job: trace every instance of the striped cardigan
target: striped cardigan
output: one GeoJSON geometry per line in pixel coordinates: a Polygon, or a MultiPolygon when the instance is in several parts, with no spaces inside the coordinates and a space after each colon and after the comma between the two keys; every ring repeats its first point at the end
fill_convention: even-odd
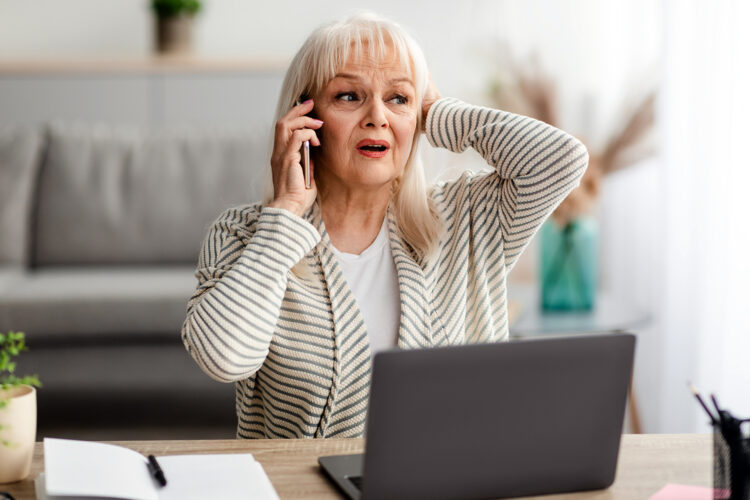
{"type": "MultiPolygon", "coordinates": [[[[317,203],[301,218],[285,210],[254,204],[227,210],[211,227],[203,245],[196,273],[199,284],[189,303],[181,335],[186,348],[203,370],[215,380],[236,383],[237,437],[362,437],[368,403],[371,363],[368,336],[359,309],[335,257],[317,203]],[[302,259],[312,271],[307,277],[294,274],[289,270],[302,259]]],[[[400,234],[391,209],[387,212],[390,243],[399,281],[401,312],[398,347],[407,348],[507,340],[506,276],[541,223],[579,182],[589,160],[585,147],[573,137],[545,123],[511,113],[468,105],[447,97],[433,104],[426,120],[426,134],[430,144],[459,152],[473,146],[497,171],[478,174],[467,173],[456,180],[435,185],[428,193],[442,218],[444,231],[436,258],[419,263],[400,234]]]]}

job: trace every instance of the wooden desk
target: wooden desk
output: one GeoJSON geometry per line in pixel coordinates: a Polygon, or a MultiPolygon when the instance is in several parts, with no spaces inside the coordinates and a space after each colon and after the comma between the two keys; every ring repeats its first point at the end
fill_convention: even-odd
{"type": "MultiPolygon", "coordinates": [[[[318,468],[316,459],[320,455],[354,453],[362,451],[363,439],[331,439],[327,440],[226,440],[204,441],[132,441],[115,443],[138,451],[144,454],[166,455],[179,454],[250,452],[263,466],[281,499],[333,499],[342,498],[318,468]]],[[[622,441],[616,481],[610,489],[590,492],[527,498],[566,500],[576,499],[595,500],[644,500],[668,483],[710,486],[712,479],[712,439],[710,435],[624,435],[622,441]]],[[[30,480],[0,486],[0,490],[8,490],[19,500],[35,500],[33,480],[43,469],[43,447],[37,442],[30,480]]]]}

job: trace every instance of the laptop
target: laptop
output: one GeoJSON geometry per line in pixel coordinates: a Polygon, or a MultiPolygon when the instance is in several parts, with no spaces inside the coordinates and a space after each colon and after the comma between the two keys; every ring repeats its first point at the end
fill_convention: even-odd
{"type": "Polygon", "coordinates": [[[623,333],[518,340],[502,343],[379,352],[374,356],[364,454],[319,457],[319,465],[350,499],[426,499],[435,500],[513,497],[601,489],[613,484],[634,356],[635,336],[623,333]]]}

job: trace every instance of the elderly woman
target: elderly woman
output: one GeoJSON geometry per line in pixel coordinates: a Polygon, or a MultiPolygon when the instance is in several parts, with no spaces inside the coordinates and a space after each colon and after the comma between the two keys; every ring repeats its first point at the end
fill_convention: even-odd
{"type": "Polygon", "coordinates": [[[581,143],[568,134],[531,118],[441,98],[431,81],[422,51],[399,26],[373,15],[361,15],[316,29],[303,45],[287,72],[279,101],[271,162],[273,193],[266,202],[229,209],[213,224],[204,242],[197,269],[198,287],[190,300],[181,338],[199,366],[215,380],[236,383],[237,437],[361,437],[365,428],[372,354],[385,348],[419,348],[508,339],[506,276],[541,223],[577,184],[587,166],[588,154],[581,143]],[[465,174],[456,180],[426,188],[418,145],[423,133],[432,145],[460,152],[472,146],[494,169],[492,173],[465,174]],[[313,180],[306,189],[300,151],[305,140],[312,145],[313,180]]]}

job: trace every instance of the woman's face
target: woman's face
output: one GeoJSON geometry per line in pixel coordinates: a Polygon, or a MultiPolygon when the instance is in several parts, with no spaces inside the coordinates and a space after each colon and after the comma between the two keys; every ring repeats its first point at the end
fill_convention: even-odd
{"type": "Polygon", "coordinates": [[[388,57],[383,62],[364,57],[357,60],[350,60],[315,98],[313,113],[325,123],[317,133],[322,145],[316,153],[316,178],[323,180],[322,185],[344,184],[347,188],[372,190],[387,187],[402,173],[410,153],[417,123],[417,103],[415,86],[411,77],[394,58],[388,57]]]}

